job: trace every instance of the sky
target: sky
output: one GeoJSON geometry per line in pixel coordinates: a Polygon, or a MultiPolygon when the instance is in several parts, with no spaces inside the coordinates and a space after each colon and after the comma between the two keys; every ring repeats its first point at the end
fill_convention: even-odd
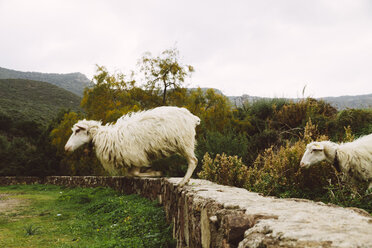
{"type": "Polygon", "coordinates": [[[372,94],[372,1],[368,0],[189,0],[51,0],[0,0],[0,67],[17,70],[51,73],[62,73],[81,72],[91,79],[95,73],[96,65],[104,66],[111,72],[121,72],[125,74],[136,69],[138,60],[148,51],[155,57],[168,48],[177,47],[180,53],[180,62],[194,67],[195,71],[186,82],[187,87],[207,87],[220,89],[225,95],[236,96],[246,94],[254,96],[277,97],[302,97],[305,88],[304,96],[318,97],[367,94],[372,94]]]}

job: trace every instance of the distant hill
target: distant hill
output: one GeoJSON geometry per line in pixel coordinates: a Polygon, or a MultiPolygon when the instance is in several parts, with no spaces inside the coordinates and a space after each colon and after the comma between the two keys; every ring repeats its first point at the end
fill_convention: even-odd
{"type": "Polygon", "coordinates": [[[361,108],[363,109],[368,108],[372,108],[372,94],[367,94],[365,95],[349,96],[331,97],[327,97],[321,98],[324,100],[329,103],[333,106],[340,110],[348,108],[361,108]]]}
{"type": "MultiPolygon", "coordinates": [[[[51,73],[29,72],[25,72],[8,69],[0,67],[0,79],[26,79],[50,83],[73,93],[81,97],[85,88],[92,86],[91,81],[83,74],[78,72],[74,73],[62,74],[51,73]]],[[[364,95],[350,96],[330,97],[319,98],[317,99],[322,99],[328,102],[339,110],[342,110],[348,108],[372,108],[372,94],[368,94],[364,95]]],[[[252,102],[261,99],[271,99],[269,98],[246,95],[240,96],[227,96],[233,105],[241,106],[243,102],[248,101],[252,102]]],[[[223,95],[221,91],[217,89],[213,89],[218,93],[223,95]]],[[[297,101],[300,99],[294,98],[289,100],[297,101]]],[[[209,88],[202,88],[203,92],[209,88]]],[[[193,90],[196,88],[191,88],[188,90],[193,90]]]]}
{"type": "Polygon", "coordinates": [[[29,72],[25,72],[8,69],[0,67],[0,79],[26,79],[45,82],[55,85],[59,87],[67,90],[81,97],[85,88],[90,86],[91,82],[84,74],[80,73],[75,73],[61,74],[51,73],[29,72]]]}
{"type": "Polygon", "coordinates": [[[78,96],[66,90],[45,82],[41,82],[22,79],[0,79],[0,115],[5,115],[16,121],[22,120],[27,121],[34,121],[45,126],[49,123],[50,120],[56,116],[60,109],[69,109],[77,111],[80,110],[80,104],[81,98],[78,96]]]}
{"type": "MultiPolygon", "coordinates": [[[[329,103],[337,109],[340,110],[351,108],[359,109],[372,108],[372,94],[365,94],[367,95],[347,96],[332,97],[316,98],[319,100],[321,99],[329,103]]],[[[229,99],[233,105],[240,106],[246,101],[251,102],[256,101],[262,99],[271,99],[269,98],[261,97],[245,95],[241,95],[243,96],[228,96],[229,99]]],[[[287,100],[290,100],[296,101],[301,100],[298,98],[294,98],[290,99],[287,100]]]]}

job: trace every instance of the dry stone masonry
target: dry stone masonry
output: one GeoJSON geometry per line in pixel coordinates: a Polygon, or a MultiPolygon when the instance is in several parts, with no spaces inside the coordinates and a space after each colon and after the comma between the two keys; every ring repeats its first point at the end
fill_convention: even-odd
{"type": "Polygon", "coordinates": [[[115,177],[64,177],[28,178],[0,177],[0,185],[42,183],[69,186],[76,186],[91,187],[104,186],[111,187],[125,194],[139,194],[153,200],[157,200],[163,205],[167,220],[173,224],[173,234],[177,241],[177,247],[211,247],[236,248],[289,247],[293,248],[310,247],[329,247],[362,248],[372,247],[372,216],[360,209],[345,208],[299,199],[280,199],[272,197],[264,197],[259,194],[250,192],[244,189],[215,184],[205,180],[191,180],[189,184],[181,188],[176,185],[182,178],[137,178],[115,177]]]}

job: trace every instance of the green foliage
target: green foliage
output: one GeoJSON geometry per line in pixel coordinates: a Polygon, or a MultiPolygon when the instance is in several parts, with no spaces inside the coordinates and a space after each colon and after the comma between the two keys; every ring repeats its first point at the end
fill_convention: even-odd
{"type": "Polygon", "coordinates": [[[244,163],[248,161],[248,155],[249,151],[248,149],[249,145],[248,140],[246,136],[240,133],[235,133],[231,130],[224,133],[216,132],[218,131],[206,131],[205,137],[200,135],[197,142],[196,156],[200,162],[203,158],[204,154],[209,153],[213,158],[218,154],[224,153],[229,156],[237,155],[237,156],[242,158],[244,163]]]}
{"type": "Polygon", "coordinates": [[[195,89],[197,90],[192,90],[185,100],[185,102],[183,106],[190,110],[193,114],[198,116],[201,120],[201,126],[197,128],[202,131],[200,132],[213,131],[223,132],[228,129],[229,129],[231,125],[232,111],[231,106],[226,97],[218,93],[212,89],[203,90],[200,88],[195,89]]]}
{"type": "Polygon", "coordinates": [[[22,124],[12,121],[12,127],[17,126],[24,132],[21,132],[16,129],[11,128],[7,130],[0,130],[0,175],[9,176],[11,175],[16,176],[26,175],[31,176],[35,176],[58,175],[60,171],[59,165],[61,159],[54,146],[51,145],[50,133],[62,118],[65,112],[61,111],[45,128],[38,126],[34,130],[38,130],[36,135],[32,132],[26,132],[27,128],[23,129],[22,124]]]}
{"type": "Polygon", "coordinates": [[[28,173],[27,169],[25,165],[27,164],[29,160],[35,153],[36,149],[34,145],[28,140],[24,138],[20,137],[15,137],[9,140],[7,136],[0,134],[0,149],[1,147],[0,154],[1,159],[0,162],[0,175],[11,175],[15,176],[24,175],[28,173]]]}
{"type": "Polygon", "coordinates": [[[371,133],[372,131],[372,109],[367,110],[359,109],[348,109],[342,111],[338,114],[334,124],[334,132],[336,137],[338,133],[342,133],[343,126],[344,127],[350,126],[352,132],[357,136],[366,135],[371,133]]]}
{"type": "Polygon", "coordinates": [[[183,177],[185,174],[187,170],[187,162],[185,158],[177,154],[175,154],[167,158],[159,159],[155,161],[152,162],[151,167],[153,170],[162,172],[162,176],[169,177],[183,177]]]}
{"type": "Polygon", "coordinates": [[[110,74],[105,67],[97,66],[97,73],[94,77],[93,81],[94,83],[94,87],[88,88],[84,91],[84,96],[81,102],[81,106],[85,111],[88,119],[102,120],[105,123],[114,121],[121,116],[131,111],[137,111],[143,107],[142,104],[145,92],[136,86],[136,82],[133,80],[127,80],[125,75],[121,73],[114,74],[110,74]]]}

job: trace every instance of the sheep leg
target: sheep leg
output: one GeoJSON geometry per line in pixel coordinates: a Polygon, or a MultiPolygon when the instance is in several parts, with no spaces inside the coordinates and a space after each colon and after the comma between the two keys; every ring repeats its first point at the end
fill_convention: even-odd
{"type": "Polygon", "coordinates": [[[366,191],[368,193],[372,193],[372,180],[369,184],[369,185],[366,191]]]}
{"type": "Polygon", "coordinates": [[[197,159],[195,156],[190,157],[192,158],[187,158],[188,164],[188,168],[186,173],[184,177],[180,183],[177,185],[183,187],[189,181],[197,165],[198,160],[197,159]]]}
{"type": "Polygon", "coordinates": [[[140,168],[138,167],[134,167],[133,169],[132,167],[128,173],[128,175],[138,177],[158,177],[162,176],[162,173],[160,171],[156,171],[150,170],[146,172],[142,173],[140,172],[140,168]]]}

